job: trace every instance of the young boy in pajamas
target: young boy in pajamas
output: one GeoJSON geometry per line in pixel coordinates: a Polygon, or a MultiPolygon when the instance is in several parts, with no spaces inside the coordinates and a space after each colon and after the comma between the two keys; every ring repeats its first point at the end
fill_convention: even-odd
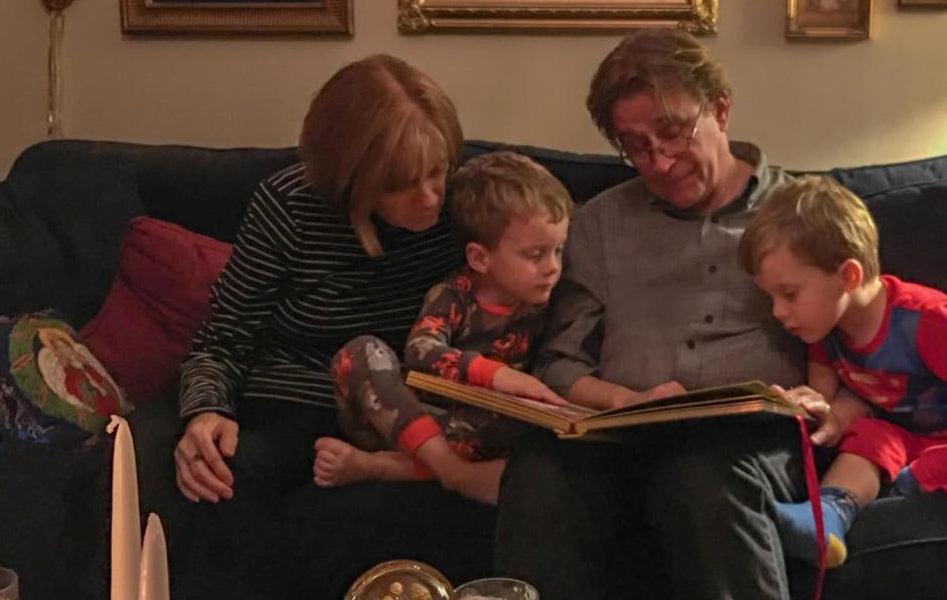
{"type": "MultiPolygon", "coordinates": [[[[757,284],[773,298],[773,314],[791,332],[810,344],[808,384],[832,403],[843,388],[865,401],[860,410],[851,403],[834,405],[825,418],[838,441],[839,454],[822,480],[821,496],[828,567],[842,565],[847,555],[845,536],[860,509],[877,497],[882,482],[893,481],[903,494],[947,490],[947,296],[940,291],[879,274],[878,233],[869,212],[858,197],[828,177],[805,176],[775,189],[745,230],[739,249],[741,263],[757,284]]],[[[810,503],[776,503],[782,539],[789,555],[817,562],[815,523],[810,503]]]]}
{"type": "MultiPolygon", "coordinates": [[[[531,348],[541,330],[545,306],[561,272],[563,251],[573,202],[562,184],[541,166],[526,157],[510,152],[496,152],[472,158],[452,178],[450,196],[452,219],[465,253],[467,266],[428,291],[420,316],[409,335],[404,354],[404,368],[561,405],[564,401],[541,382],[521,370],[528,363],[531,348]]],[[[344,346],[334,358],[333,369],[341,424],[352,443],[329,437],[316,440],[315,483],[327,487],[367,480],[393,480],[438,479],[443,486],[481,502],[496,504],[505,455],[520,429],[520,424],[487,411],[426,396],[423,403],[404,383],[397,355],[378,338],[363,335],[344,346]]]]}

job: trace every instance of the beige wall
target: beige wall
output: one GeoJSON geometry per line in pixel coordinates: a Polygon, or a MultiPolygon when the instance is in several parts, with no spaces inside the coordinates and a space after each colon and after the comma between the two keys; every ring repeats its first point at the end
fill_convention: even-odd
{"type": "MultiPolygon", "coordinates": [[[[237,40],[207,39],[124,39],[119,32],[118,0],[77,0],[67,13],[63,63],[65,80],[63,120],[66,137],[223,146],[245,145],[274,146],[292,144],[311,92],[330,74],[347,61],[378,51],[400,55],[436,77],[457,102],[467,136],[585,151],[608,151],[584,113],[583,101],[589,75],[618,36],[488,35],[401,36],[396,30],[396,0],[355,0],[355,39],[237,40]]],[[[896,8],[897,0],[874,0],[872,41],[833,43],[787,43],[783,34],[785,0],[720,0],[719,34],[706,40],[729,69],[737,96],[731,137],[758,141],[776,164],[807,169],[912,159],[947,152],[947,11],[907,12],[896,8]]],[[[39,0],[0,0],[0,177],[23,148],[45,137],[45,75],[47,20],[39,0]]]]}

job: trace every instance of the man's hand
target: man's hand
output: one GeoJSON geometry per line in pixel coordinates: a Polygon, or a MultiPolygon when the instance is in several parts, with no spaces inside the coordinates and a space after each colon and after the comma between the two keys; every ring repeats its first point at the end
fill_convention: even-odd
{"type": "Polygon", "coordinates": [[[645,401],[655,400],[663,398],[687,393],[687,390],[679,383],[673,380],[654,387],[644,392],[643,393],[645,401]]]}
{"type": "Polygon", "coordinates": [[[230,499],[233,495],[233,475],[222,458],[233,456],[237,448],[239,426],[235,421],[217,413],[207,412],[196,415],[188,424],[185,432],[174,451],[176,470],[176,483],[182,494],[194,503],[203,500],[215,503],[221,498],[230,499]]]}
{"type": "Polygon", "coordinates": [[[492,384],[492,388],[503,393],[535,399],[548,403],[561,406],[569,403],[536,378],[520,371],[504,366],[496,371],[492,384]]]}
{"type": "Polygon", "coordinates": [[[686,393],[687,390],[678,382],[673,380],[658,385],[648,390],[640,392],[634,391],[630,389],[622,387],[619,394],[614,397],[612,401],[612,407],[615,408],[643,403],[649,401],[686,393]]]}

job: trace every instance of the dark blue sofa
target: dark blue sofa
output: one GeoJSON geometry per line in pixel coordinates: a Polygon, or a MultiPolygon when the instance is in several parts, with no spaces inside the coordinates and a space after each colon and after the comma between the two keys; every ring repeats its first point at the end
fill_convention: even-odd
{"type": "MultiPolygon", "coordinates": [[[[296,159],[295,149],[218,149],[89,141],[50,141],[25,149],[0,188],[0,315],[55,307],[79,327],[98,311],[116,271],[122,230],[132,217],[147,214],[231,242],[254,185],[265,176],[296,159]]],[[[433,484],[366,484],[332,491],[306,486],[285,497],[281,511],[286,533],[293,597],[338,599],[358,573],[389,558],[413,558],[432,563],[456,583],[491,571],[494,511],[445,493],[433,484]]],[[[55,453],[0,438],[0,564],[15,567],[21,574],[24,599],[107,598],[109,440],[81,451],[55,453]]],[[[829,574],[825,596],[829,599],[942,598],[947,586],[947,498],[936,496],[917,499],[885,498],[863,512],[851,534],[851,558],[845,566],[829,574]]],[[[947,291],[947,156],[943,157],[904,163],[832,170],[831,174],[864,198],[879,223],[884,271],[947,291]]],[[[634,174],[613,158],[519,146],[563,181],[578,203],[634,174]]],[[[464,158],[499,147],[491,142],[467,141],[464,158]]]]}

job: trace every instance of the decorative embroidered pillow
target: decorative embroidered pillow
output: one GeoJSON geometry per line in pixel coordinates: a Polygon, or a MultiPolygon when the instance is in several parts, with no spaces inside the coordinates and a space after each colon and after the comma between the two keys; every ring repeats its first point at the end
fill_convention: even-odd
{"type": "Polygon", "coordinates": [[[126,412],[127,406],[122,392],[99,361],[80,340],[75,330],[51,310],[12,318],[0,317],[0,437],[11,436],[19,440],[58,445],[70,445],[103,430],[110,414],[126,412]]]}

